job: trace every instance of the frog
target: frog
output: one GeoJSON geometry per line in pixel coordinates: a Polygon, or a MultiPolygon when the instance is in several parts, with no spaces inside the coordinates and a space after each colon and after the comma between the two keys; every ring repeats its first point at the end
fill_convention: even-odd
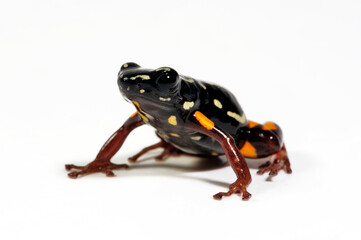
{"type": "Polygon", "coordinates": [[[268,173],[270,178],[275,176],[282,170],[289,174],[293,172],[292,171],[281,128],[276,123],[269,121],[262,124],[247,119],[245,114],[235,96],[228,90],[216,84],[182,75],[172,68],[168,67],[162,67],[155,69],[144,68],[133,62],[127,62],[122,65],[118,74],[117,83],[122,96],[129,102],[133,104],[136,110],[112,136],[106,141],[93,161],[84,166],[69,164],[65,165],[69,177],[75,179],[82,176],[94,173],[103,173],[109,177],[115,176],[113,170],[124,169],[129,169],[129,164],[116,164],[111,161],[112,157],[119,151],[127,137],[133,130],[141,126],[148,125],[154,128],[156,134],[160,141],[143,149],[138,153],[128,159],[132,163],[136,163],[140,157],[152,150],[159,148],[163,150],[155,159],[161,161],[173,156],[186,155],[198,156],[204,158],[209,158],[225,156],[236,176],[236,180],[229,186],[228,191],[220,192],[214,195],[214,199],[221,199],[225,196],[236,194],[240,195],[243,200],[249,200],[252,196],[247,189],[252,180],[249,167],[246,158],[250,161],[261,158],[270,159],[258,167],[257,175],[268,173]]]}

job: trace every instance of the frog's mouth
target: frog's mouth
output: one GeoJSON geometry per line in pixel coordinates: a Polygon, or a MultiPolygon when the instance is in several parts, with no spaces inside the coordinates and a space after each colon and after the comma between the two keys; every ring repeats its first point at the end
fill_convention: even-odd
{"type": "Polygon", "coordinates": [[[122,94],[123,97],[127,102],[131,103],[132,102],[126,95],[122,94]]]}
{"type": "Polygon", "coordinates": [[[145,101],[152,102],[156,104],[160,104],[165,105],[165,104],[170,105],[174,104],[180,101],[181,99],[180,95],[179,94],[175,94],[171,96],[170,95],[166,96],[163,96],[159,94],[152,92],[144,90],[144,92],[136,93],[126,92],[122,91],[123,98],[128,102],[131,103],[134,101],[139,101],[141,98],[141,101],[145,101]]]}

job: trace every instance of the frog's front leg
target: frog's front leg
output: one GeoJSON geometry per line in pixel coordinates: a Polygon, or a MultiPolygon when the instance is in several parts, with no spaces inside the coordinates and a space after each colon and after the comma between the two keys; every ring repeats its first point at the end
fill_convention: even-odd
{"type": "Polygon", "coordinates": [[[71,178],[76,178],[80,175],[85,175],[93,173],[101,172],[109,176],[114,176],[112,170],[124,168],[130,168],[125,164],[115,164],[110,161],[112,157],[116,154],[123,144],[129,133],[136,128],[144,124],[143,120],[139,115],[135,113],[126,121],[120,129],[119,129],[108,139],[99,152],[94,161],[85,166],[78,166],[71,164],[65,165],[66,170],[71,171],[69,170],[75,169],[75,171],[72,171],[67,175],[71,178]]]}
{"type": "Polygon", "coordinates": [[[251,182],[251,175],[247,164],[244,158],[240,152],[233,138],[229,134],[218,127],[208,118],[200,112],[196,110],[190,118],[190,123],[185,126],[188,128],[197,131],[206,135],[214,139],[219,142],[223,149],[229,163],[236,174],[237,179],[234,183],[229,186],[229,192],[222,192],[218,193],[213,196],[216,199],[220,199],[224,196],[228,196],[234,193],[242,193],[242,200],[247,200],[251,198],[251,194],[247,191],[247,187],[251,182]]]}

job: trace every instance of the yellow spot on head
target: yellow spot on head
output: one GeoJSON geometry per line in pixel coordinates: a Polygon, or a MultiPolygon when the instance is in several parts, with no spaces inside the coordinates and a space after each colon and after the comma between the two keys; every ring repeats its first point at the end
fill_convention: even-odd
{"type": "Polygon", "coordinates": [[[180,135],[176,133],[170,133],[170,135],[176,137],[180,137],[180,135]]]}
{"type": "Polygon", "coordinates": [[[194,83],[194,80],[190,78],[184,80],[188,82],[190,83],[194,83]]]}
{"type": "Polygon", "coordinates": [[[218,156],[220,154],[213,152],[210,154],[213,156],[218,156]]]}
{"type": "Polygon", "coordinates": [[[204,115],[201,112],[197,111],[196,111],[194,115],[198,121],[202,126],[208,130],[212,130],[214,126],[214,122],[209,119],[204,115]]]}
{"type": "Polygon", "coordinates": [[[247,141],[246,141],[242,148],[240,150],[241,154],[246,157],[253,158],[257,158],[257,156],[256,149],[247,141]]]}
{"type": "Polygon", "coordinates": [[[136,75],[138,76],[130,77],[131,80],[136,80],[134,79],[140,78],[144,80],[149,80],[150,78],[150,76],[148,75],[136,75]]]}
{"type": "Polygon", "coordinates": [[[184,101],[183,108],[186,110],[188,110],[194,106],[194,102],[192,101],[190,102],[186,101],[185,103],[184,101]]]}
{"type": "Polygon", "coordinates": [[[244,113],[241,117],[239,114],[229,111],[228,110],[227,115],[235,119],[236,120],[241,123],[245,123],[246,121],[246,119],[244,113]]]}
{"type": "Polygon", "coordinates": [[[128,64],[126,63],[122,65],[124,66],[122,67],[127,68],[128,66],[128,64]]]}
{"type": "Polygon", "coordinates": [[[206,90],[206,87],[203,83],[199,82],[198,82],[201,87],[206,90]]]}
{"type": "Polygon", "coordinates": [[[223,107],[220,101],[216,99],[214,99],[214,102],[213,100],[215,106],[219,108],[219,109],[223,109],[221,108],[223,107]]]}
{"type": "Polygon", "coordinates": [[[144,93],[146,91],[144,89],[140,89],[140,93],[144,93]]]}
{"type": "Polygon", "coordinates": [[[173,115],[169,117],[168,120],[169,124],[173,125],[177,125],[177,120],[175,116],[173,115]]]}
{"type": "Polygon", "coordinates": [[[162,67],[157,69],[154,71],[159,71],[163,70],[167,71],[171,71],[171,69],[167,67],[162,67]]]}

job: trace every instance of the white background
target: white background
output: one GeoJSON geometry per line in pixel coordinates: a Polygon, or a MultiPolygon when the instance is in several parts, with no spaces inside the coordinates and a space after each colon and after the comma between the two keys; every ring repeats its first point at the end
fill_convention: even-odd
{"type": "MultiPolygon", "coordinates": [[[[304,1],[154,1],[0,1],[0,101],[1,105],[0,144],[1,161],[0,186],[0,239],[360,239],[360,150],[361,118],[360,114],[361,46],[361,1],[304,1]],[[294,173],[290,176],[282,173],[270,182],[252,172],[253,181],[248,190],[254,195],[250,201],[244,202],[236,195],[217,201],[212,199],[212,195],[227,188],[236,178],[232,170],[228,165],[210,165],[208,161],[183,157],[160,163],[150,160],[141,163],[128,171],[117,171],[114,179],[98,174],[74,180],[68,178],[64,169],[66,163],[86,164],[93,159],[104,142],[134,111],[134,107],[123,100],[116,84],[116,78],[120,65],[131,60],[150,69],[168,65],[183,74],[214,82],[231,89],[237,97],[249,119],[260,122],[272,120],[282,126],[294,173]]],[[[151,128],[142,126],[131,135],[115,158],[114,162],[122,162],[142,148],[157,141],[151,128]]]]}

